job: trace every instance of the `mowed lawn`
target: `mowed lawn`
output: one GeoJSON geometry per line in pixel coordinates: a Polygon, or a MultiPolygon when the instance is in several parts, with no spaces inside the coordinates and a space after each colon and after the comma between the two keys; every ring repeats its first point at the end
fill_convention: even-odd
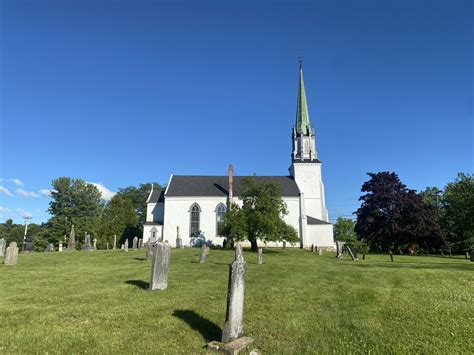
{"type": "MultiPolygon", "coordinates": [[[[460,257],[446,258],[431,256],[395,256],[395,262],[391,263],[388,255],[368,255],[367,260],[352,261],[347,257],[338,261],[331,252],[321,256],[297,249],[269,249],[264,251],[264,265],[256,265],[256,253],[248,251],[244,253],[247,264],[245,318],[245,335],[255,338],[253,347],[267,353],[474,353],[474,264],[460,257]]],[[[172,249],[168,290],[147,292],[151,261],[145,259],[145,251],[79,251],[72,253],[39,253],[20,255],[18,266],[12,267],[0,266],[0,353],[33,352],[79,352],[128,353],[135,352],[178,353],[205,353],[205,343],[211,340],[219,340],[225,319],[228,265],[233,259],[233,250],[212,250],[205,264],[198,264],[198,249],[172,249]]]]}

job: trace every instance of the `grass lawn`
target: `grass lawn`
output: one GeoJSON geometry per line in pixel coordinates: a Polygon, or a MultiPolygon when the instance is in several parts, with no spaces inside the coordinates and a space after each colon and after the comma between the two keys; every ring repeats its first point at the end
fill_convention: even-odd
{"type": "MultiPolygon", "coordinates": [[[[268,249],[264,253],[264,265],[256,265],[256,254],[249,251],[244,253],[247,264],[245,318],[245,334],[256,339],[253,347],[264,353],[474,353],[474,264],[461,258],[395,256],[395,262],[391,263],[388,255],[368,255],[366,261],[336,260],[333,253],[319,256],[301,250],[268,249]]],[[[40,253],[20,255],[18,266],[12,267],[0,266],[0,353],[35,352],[94,352],[114,353],[121,352],[194,353],[205,352],[204,346],[208,340],[219,340],[225,319],[228,265],[233,259],[233,251],[212,250],[205,264],[198,264],[198,249],[172,249],[168,289],[164,291],[146,291],[150,270],[150,261],[146,260],[144,251],[106,251],[63,253],[40,253]]]]}

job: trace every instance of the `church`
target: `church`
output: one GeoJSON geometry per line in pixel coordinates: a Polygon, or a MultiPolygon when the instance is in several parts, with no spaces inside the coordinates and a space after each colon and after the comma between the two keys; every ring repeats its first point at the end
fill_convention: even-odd
{"type": "MultiPolygon", "coordinates": [[[[143,231],[143,242],[149,241],[165,240],[175,247],[178,234],[184,246],[193,246],[204,240],[209,244],[222,245],[224,238],[218,234],[218,226],[225,214],[230,201],[242,205],[242,201],[239,198],[240,186],[244,176],[234,176],[231,165],[227,176],[177,175],[171,175],[165,191],[152,189],[147,200],[147,213],[143,231]]],[[[313,245],[324,248],[334,248],[333,227],[329,222],[328,214],[325,204],[324,188],[321,171],[322,164],[317,155],[314,129],[311,124],[308,111],[303,75],[303,70],[300,64],[297,103],[296,121],[292,131],[292,159],[288,175],[278,176],[254,176],[257,183],[270,182],[280,186],[282,198],[287,206],[288,214],[284,216],[285,222],[295,228],[300,239],[298,247],[309,247],[313,245]]],[[[267,246],[278,246],[282,243],[268,243],[267,246]]]]}

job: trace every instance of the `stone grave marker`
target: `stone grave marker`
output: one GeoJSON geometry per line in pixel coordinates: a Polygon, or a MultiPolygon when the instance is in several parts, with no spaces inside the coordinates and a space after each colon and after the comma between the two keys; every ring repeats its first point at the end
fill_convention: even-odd
{"type": "Polygon", "coordinates": [[[4,238],[1,238],[0,241],[0,257],[3,257],[5,253],[6,246],[6,242],[4,238]]]}
{"type": "Polygon", "coordinates": [[[391,250],[390,249],[389,253],[391,261],[392,263],[394,261],[393,254],[391,250]]]}
{"type": "Polygon", "coordinates": [[[73,226],[72,224],[71,229],[68,242],[67,251],[74,251],[76,248],[75,241],[75,237],[74,224],[73,226]]]}
{"type": "Polygon", "coordinates": [[[127,252],[128,252],[129,243],[127,238],[124,243],[124,251],[127,252]]]}
{"type": "Polygon", "coordinates": [[[286,241],[283,241],[283,247],[282,245],[283,249],[286,249],[286,241]]]}
{"type": "Polygon", "coordinates": [[[149,286],[149,290],[164,290],[167,288],[168,274],[170,255],[170,251],[171,249],[169,243],[158,242],[155,246],[155,252],[152,261],[150,281],[149,286]]]}
{"type": "Polygon", "coordinates": [[[132,249],[135,250],[138,248],[138,238],[136,235],[133,239],[132,244],[132,249]]]}
{"type": "Polygon", "coordinates": [[[201,248],[200,252],[200,256],[199,261],[200,263],[204,263],[208,254],[210,253],[210,249],[207,245],[203,245],[201,248]]]}
{"type": "Polygon", "coordinates": [[[182,248],[182,240],[180,236],[180,230],[178,225],[177,228],[177,233],[176,244],[176,248],[182,248]]]}
{"type": "Polygon", "coordinates": [[[143,240],[141,237],[138,241],[138,249],[142,249],[143,247],[143,240]]]}
{"type": "Polygon", "coordinates": [[[259,247],[261,248],[258,248],[257,257],[257,263],[258,265],[262,265],[263,263],[263,248],[259,247]]]}
{"type": "Polygon", "coordinates": [[[336,258],[342,258],[343,247],[345,244],[345,242],[336,240],[336,258]]]}
{"type": "Polygon", "coordinates": [[[351,258],[353,261],[357,260],[356,256],[353,252],[349,245],[345,245],[345,247],[347,251],[351,257],[351,258]]]}
{"type": "Polygon", "coordinates": [[[5,255],[4,264],[7,265],[11,266],[16,265],[18,261],[18,257],[19,249],[16,242],[11,242],[9,246],[6,248],[5,255]]]}
{"type": "Polygon", "coordinates": [[[122,250],[126,249],[124,248],[124,244],[121,245],[121,250],[122,250]]]}
{"type": "Polygon", "coordinates": [[[117,237],[118,236],[114,235],[113,246],[113,250],[117,249],[116,248],[117,241],[117,237]]]}
{"type": "Polygon", "coordinates": [[[312,252],[310,253],[314,253],[314,244],[312,244],[311,247],[310,251],[312,252]]]}
{"type": "Polygon", "coordinates": [[[87,233],[85,234],[84,243],[82,247],[82,250],[93,250],[91,243],[91,240],[90,235],[88,235],[87,233]]]}
{"type": "Polygon", "coordinates": [[[45,249],[44,252],[53,252],[54,250],[54,246],[53,244],[49,244],[45,249]]]}
{"type": "Polygon", "coordinates": [[[58,251],[61,252],[63,251],[63,243],[60,239],[58,247],[58,251]]]}
{"type": "Polygon", "coordinates": [[[470,252],[470,261],[473,262],[474,262],[474,249],[471,249],[470,252]]]}
{"type": "Polygon", "coordinates": [[[323,251],[322,248],[317,248],[318,252],[318,255],[321,256],[323,255],[323,251]]]}
{"type": "Polygon", "coordinates": [[[92,250],[97,250],[97,238],[95,238],[94,237],[93,242],[92,250]]]}

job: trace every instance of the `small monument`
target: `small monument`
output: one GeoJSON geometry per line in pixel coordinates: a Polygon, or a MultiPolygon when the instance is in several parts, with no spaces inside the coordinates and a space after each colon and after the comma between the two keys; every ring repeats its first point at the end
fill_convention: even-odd
{"type": "Polygon", "coordinates": [[[45,249],[44,252],[53,252],[54,250],[54,246],[53,244],[49,244],[45,249]]]}
{"type": "Polygon", "coordinates": [[[177,228],[177,233],[176,244],[176,248],[182,248],[182,240],[180,236],[180,230],[178,225],[177,228]]]}
{"type": "Polygon", "coordinates": [[[200,252],[200,256],[199,261],[200,263],[204,263],[206,259],[207,255],[209,255],[210,251],[210,249],[207,245],[203,245],[201,248],[200,252]]]}
{"type": "Polygon", "coordinates": [[[262,265],[263,263],[263,248],[259,247],[258,249],[257,256],[257,263],[258,265],[262,265]]]}
{"type": "Polygon", "coordinates": [[[124,244],[121,245],[121,250],[122,250],[126,249],[124,248],[124,244]]]}
{"type": "Polygon", "coordinates": [[[116,248],[117,241],[117,237],[118,236],[114,235],[113,246],[113,250],[117,249],[116,248]]]}
{"type": "Polygon", "coordinates": [[[321,256],[323,255],[323,251],[322,248],[317,248],[318,252],[318,255],[321,256]]]}
{"type": "Polygon", "coordinates": [[[391,250],[390,249],[389,253],[391,261],[392,262],[394,262],[393,254],[391,250]]]}
{"type": "Polygon", "coordinates": [[[229,267],[229,276],[227,300],[227,305],[226,320],[223,329],[221,342],[214,341],[208,344],[208,350],[214,350],[232,354],[237,354],[252,343],[254,339],[247,337],[243,337],[243,328],[245,281],[245,275],[246,263],[243,258],[241,245],[237,242],[235,250],[235,260],[229,267]]]}
{"type": "Polygon", "coordinates": [[[170,246],[168,243],[158,242],[155,246],[155,252],[152,261],[151,273],[149,286],[149,290],[164,290],[167,288],[168,274],[170,254],[170,246]]]}
{"type": "Polygon", "coordinates": [[[6,248],[5,255],[4,264],[12,266],[17,264],[18,258],[19,249],[16,242],[11,242],[9,246],[6,248]]]}
{"type": "Polygon", "coordinates": [[[127,238],[124,243],[124,251],[127,252],[128,252],[129,243],[127,238]]]}
{"type": "Polygon", "coordinates": [[[91,239],[89,234],[88,236],[87,232],[85,235],[84,242],[83,247],[82,245],[82,250],[93,250],[91,243],[91,239]]]}
{"type": "Polygon", "coordinates": [[[354,253],[350,247],[349,245],[345,245],[345,248],[350,255],[352,260],[354,261],[357,260],[357,253],[354,253]]]}
{"type": "Polygon", "coordinates": [[[138,248],[141,249],[143,248],[143,240],[141,237],[138,241],[138,248]]]}
{"type": "Polygon", "coordinates": [[[138,237],[136,236],[133,238],[132,245],[133,250],[136,250],[138,247],[138,237]]]}
{"type": "Polygon", "coordinates": [[[76,249],[75,242],[75,236],[74,225],[72,225],[71,228],[70,234],[68,242],[67,251],[74,251],[76,249]]]}
{"type": "Polygon", "coordinates": [[[60,239],[58,247],[58,251],[61,252],[63,251],[63,243],[60,239]]]}
{"type": "Polygon", "coordinates": [[[1,238],[0,241],[0,257],[3,257],[5,253],[6,246],[6,242],[4,238],[1,238]]]}
{"type": "Polygon", "coordinates": [[[97,250],[97,238],[95,238],[94,237],[93,242],[92,250],[97,250]]]}
{"type": "Polygon", "coordinates": [[[32,236],[28,236],[25,242],[22,253],[26,253],[33,252],[33,238],[32,236]]]}
{"type": "Polygon", "coordinates": [[[312,254],[314,251],[314,244],[312,244],[310,250],[312,254]]]}
{"type": "Polygon", "coordinates": [[[283,249],[286,249],[286,241],[283,241],[283,249]]]}
{"type": "Polygon", "coordinates": [[[344,241],[337,241],[336,239],[336,258],[342,258],[342,255],[345,243],[344,241]]]}
{"type": "Polygon", "coordinates": [[[145,244],[145,250],[146,258],[148,259],[153,258],[154,254],[154,245],[149,241],[148,240],[145,244]]]}

